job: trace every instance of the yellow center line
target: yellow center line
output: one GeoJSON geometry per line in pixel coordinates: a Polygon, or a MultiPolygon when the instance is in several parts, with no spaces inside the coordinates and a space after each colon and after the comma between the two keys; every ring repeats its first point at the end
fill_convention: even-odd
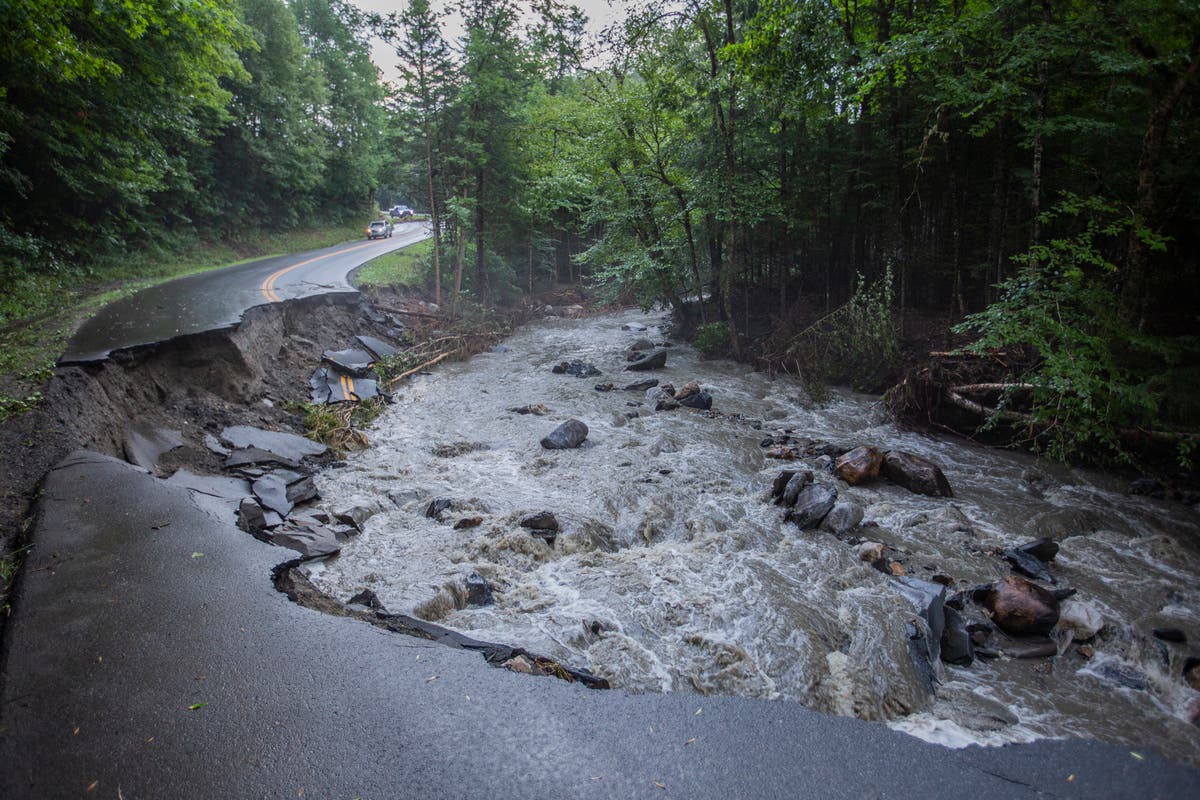
{"type": "Polygon", "coordinates": [[[282,276],[291,271],[323,259],[330,258],[348,253],[374,245],[374,241],[353,246],[331,253],[311,258],[296,264],[280,269],[265,279],[261,286],[261,292],[268,302],[281,302],[282,298],[275,292],[275,283],[282,276]]]}

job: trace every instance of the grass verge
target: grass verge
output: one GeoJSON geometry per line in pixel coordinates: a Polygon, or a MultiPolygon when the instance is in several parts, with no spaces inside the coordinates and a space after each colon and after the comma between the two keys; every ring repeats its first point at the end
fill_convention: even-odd
{"type": "Polygon", "coordinates": [[[355,276],[354,283],[364,288],[405,287],[419,287],[424,285],[429,263],[433,252],[433,239],[427,239],[372,260],[359,269],[355,276]]]}

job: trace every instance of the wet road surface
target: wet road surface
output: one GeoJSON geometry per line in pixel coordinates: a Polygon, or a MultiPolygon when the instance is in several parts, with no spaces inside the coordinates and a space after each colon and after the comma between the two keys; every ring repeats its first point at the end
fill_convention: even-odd
{"type": "Polygon", "coordinates": [[[396,224],[394,237],[347,243],[315,251],[261,259],[218,270],[200,273],[154,286],[110,304],[85,323],[73,337],[59,361],[60,366],[103,361],[113,351],[166,341],[176,337],[237,326],[248,309],[261,305],[329,293],[357,293],[347,280],[352,271],[372,259],[421,240],[431,235],[425,222],[396,224]]]}

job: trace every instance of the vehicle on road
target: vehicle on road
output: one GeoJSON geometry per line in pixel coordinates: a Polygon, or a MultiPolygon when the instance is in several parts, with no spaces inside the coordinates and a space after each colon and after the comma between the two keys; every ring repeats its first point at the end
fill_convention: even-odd
{"type": "Polygon", "coordinates": [[[393,224],[388,220],[381,219],[371,222],[366,230],[367,236],[369,240],[379,238],[390,238],[393,234],[393,224]]]}
{"type": "Polygon", "coordinates": [[[406,219],[412,218],[414,213],[412,208],[404,205],[396,205],[390,210],[390,214],[393,218],[406,219]]]}

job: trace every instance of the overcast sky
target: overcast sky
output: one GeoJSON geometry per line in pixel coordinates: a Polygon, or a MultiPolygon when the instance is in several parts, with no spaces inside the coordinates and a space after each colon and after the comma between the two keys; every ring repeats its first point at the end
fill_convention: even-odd
{"type": "MultiPolygon", "coordinates": [[[[589,33],[596,34],[606,25],[617,17],[620,9],[625,3],[620,0],[574,0],[573,4],[580,8],[589,18],[588,29],[589,33]]],[[[397,60],[393,49],[379,41],[374,41],[372,48],[372,59],[381,70],[386,81],[393,81],[398,77],[397,60]]],[[[407,0],[349,0],[362,10],[384,14],[402,11],[407,5],[407,0]]],[[[442,34],[452,41],[461,33],[461,28],[453,17],[447,20],[442,34]]],[[[452,0],[432,0],[431,5],[436,9],[443,9],[453,5],[452,0]]]]}

